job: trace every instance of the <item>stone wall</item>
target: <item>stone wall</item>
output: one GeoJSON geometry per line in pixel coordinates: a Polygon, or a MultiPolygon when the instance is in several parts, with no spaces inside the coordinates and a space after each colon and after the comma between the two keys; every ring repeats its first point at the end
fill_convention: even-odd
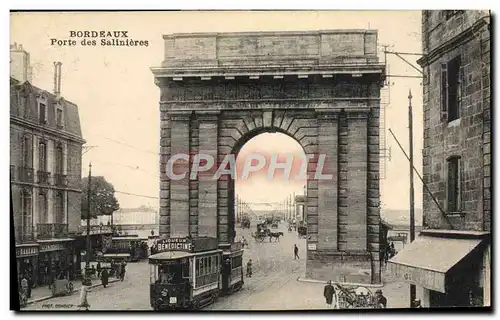
{"type": "Polygon", "coordinates": [[[304,219],[307,223],[307,278],[364,283],[380,283],[379,244],[379,108],[381,75],[384,71],[376,56],[377,32],[366,30],[329,30],[331,31],[203,34],[177,34],[165,36],[165,57],[161,67],[152,69],[156,83],[161,88],[160,109],[161,114],[160,161],[160,222],[159,231],[161,236],[213,236],[215,232],[222,248],[234,241],[234,183],[226,177],[214,182],[201,176],[191,181],[170,181],[166,175],[166,164],[170,156],[180,152],[194,154],[202,151],[217,156],[219,164],[227,153],[237,154],[246,141],[263,132],[281,132],[295,139],[312,158],[308,166],[307,192],[304,219]],[[319,159],[317,153],[326,155],[323,174],[333,174],[333,179],[320,181],[314,178],[319,159]]]}
{"type": "Polygon", "coordinates": [[[423,202],[424,218],[424,228],[451,228],[465,230],[490,230],[491,212],[491,134],[490,77],[490,35],[486,26],[478,18],[484,16],[484,12],[470,11],[456,15],[447,20],[440,11],[431,11],[423,14],[424,45],[430,58],[421,62],[424,69],[424,137],[423,160],[423,178],[445,211],[447,210],[447,159],[451,156],[459,156],[461,160],[460,184],[461,194],[460,206],[463,216],[443,216],[425,189],[423,202]],[[462,62],[463,81],[461,85],[463,96],[460,107],[460,118],[449,123],[441,111],[441,65],[456,57],[460,57],[462,62]]]}
{"type": "Polygon", "coordinates": [[[164,36],[165,46],[164,67],[172,67],[229,66],[245,65],[264,66],[271,64],[298,65],[313,65],[319,63],[356,61],[363,63],[376,61],[377,32],[373,30],[331,30],[315,32],[278,32],[203,34],[176,34],[164,36]]]}

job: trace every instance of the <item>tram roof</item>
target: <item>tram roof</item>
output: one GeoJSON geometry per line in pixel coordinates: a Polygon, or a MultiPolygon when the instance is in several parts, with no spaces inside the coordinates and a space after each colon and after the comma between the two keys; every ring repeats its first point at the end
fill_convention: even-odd
{"type": "Polygon", "coordinates": [[[138,241],[143,240],[143,241],[148,239],[149,238],[139,237],[113,237],[112,240],[123,240],[127,241],[130,240],[134,240],[138,241]]]}
{"type": "Polygon", "coordinates": [[[222,252],[222,250],[218,249],[216,250],[206,251],[194,253],[187,252],[181,251],[168,251],[159,253],[149,256],[150,261],[151,260],[173,260],[180,259],[192,256],[196,256],[215,253],[222,252]]]}

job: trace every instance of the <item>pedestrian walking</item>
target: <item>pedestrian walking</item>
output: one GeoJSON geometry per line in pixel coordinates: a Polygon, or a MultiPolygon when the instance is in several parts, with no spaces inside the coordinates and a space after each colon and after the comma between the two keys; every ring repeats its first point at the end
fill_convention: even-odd
{"type": "Polygon", "coordinates": [[[28,294],[28,280],[26,276],[24,275],[23,274],[21,281],[21,286],[22,294],[26,296],[27,298],[28,294]]]}
{"type": "Polygon", "coordinates": [[[337,295],[335,289],[332,285],[332,283],[330,279],[327,284],[324,288],[324,296],[326,300],[326,304],[328,309],[337,309],[337,295]]]}
{"type": "Polygon", "coordinates": [[[104,288],[106,288],[108,284],[109,279],[109,275],[107,270],[105,267],[101,272],[101,281],[104,288]]]}
{"type": "Polygon", "coordinates": [[[33,282],[32,277],[30,274],[28,274],[27,279],[28,284],[27,291],[27,298],[31,298],[31,294],[33,286],[33,282]]]}
{"type": "Polygon", "coordinates": [[[387,300],[383,293],[381,289],[377,289],[375,293],[375,297],[378,309],[379,308],[386,308],[387,306],[387,300]]]}
{"type": "MultiPolygon", "coordinates": [[[[80,292],[80,303],[77,308],[79,309],[81,308],[85,308],[85,311],[88,311],[90,307],[90,305],[87,298],[88,297],[88,293],[91,292],[90,287],[85,284],[83,285],[82,286],[80,292]]],[[[84,282],[87,283],[89,282],[84,282]]]]}
{"type": "Polygon", "coordinates": [[[300,259],[299,255],[298,254],[299,250],[296,244],[294,244],[294,259],[300,259]]]}
{"type": "Polygon", "coordinates": [[[246,276],[248,277],[252,277],[252,259],[249,259],[248,263],[247,264],[247,271],[246,276]]]}
{"type": "Polygon", "coordinates": [[[123,281],[125,276],[126,270],[126,264],[123,262],[121,266],[120,279],[122,281],[123,281]]]}
{"type": "Polygon", "coordinates": [[[97,271],[97,276],[100,277],[101,275],[102,268],[100,262],[98,262],[97,265],[96,269],[97,271]]]}

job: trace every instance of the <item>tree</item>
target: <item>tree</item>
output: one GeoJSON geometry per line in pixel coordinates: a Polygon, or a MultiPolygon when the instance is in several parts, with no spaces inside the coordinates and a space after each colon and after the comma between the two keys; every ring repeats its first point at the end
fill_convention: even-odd
{"type": "MultiPolygon", "coordinates": [[[[91,178],[90,203],[90,217],[95,218],[101,215],[112,215],[113,212],[119,209],[119,204],[115,196],[115,191],[113,186],[111,183],[107,182],[105,178],[101,176],[94,176],[91,178]]],[[[83,178],[81,182],[82,191],[81,212],[81,219],[87,219],[88,205],[88,178],[83,178]]]]}

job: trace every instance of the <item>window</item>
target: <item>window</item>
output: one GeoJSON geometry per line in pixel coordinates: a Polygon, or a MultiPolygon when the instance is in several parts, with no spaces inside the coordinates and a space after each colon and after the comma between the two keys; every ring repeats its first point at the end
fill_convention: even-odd
{"type": "Polygon", "coordinates": [[[59,108],[57,108],[56,111],[56,119],[57,127],[59,128],[63,128],[63,110],[59,108]]]}
{"type": "Polygon", "coordinates": [[[27,235],[31,234],[32,222],[32,199],[31,192],[28,190],[23,190],[21,194],[22,202],[21,200],[22,206],[22,233],[23,235],[27,235]]]}
{"type": "Polygon", "coordinates": [[[448,171],[448,176],[447,187],[448,191],[447,208],[447,213],[452,213],[459,212],[461,208],[460,207],[460,162],[460,157],[453,157],[448,159],[447,163],[448,171]]]}
{"type": "Polygon", "coordinates": [[[42,224],[48,223],[47,201],[47,196],[45,192],[41,192],[39,195],[38,201],[39,205],[39,222],[42,224]]]}
{"type": "Polygon", "coordinates": [[[60,144],[58,144],[56,150],[56,173],[58,174],[62,174],[63,172],[63,161],[64,157],[63,146],[60,144]]]}
{"type": "Polygon", "coordinates": [[[55,217],[56,223],[58,223],[63,224],[65,220],[64,209],[64,195],[62,192],[58,192],[56,193],[55,206],[55,217]]]}
{"type": "Polygon", "coordinates": [[[47,171],[47,161],[46,157],[47,155],[47,151],[46,142],[43,142],[43,141],[39,143],[39,170],[44,172],[47,171]]]}
{"type": "Polygon", "coordinates": [[[32,147],[30,139],[30,137],[26,136],[24,136],[22,142],[22,151],[23,167],[27,168],[31,168],[31,157],[32,147]]]}
{"type": "Polygon", "coordinates": [[[39,103],[39,120],[41,124],[45,124],[47,122],[46,117],[46,105],[42,103],[39,103]]]}
{"type": "Polygon", "coordinates": [[[450,122],[460,118],[460,106],[462,98],[463,69],[461,65],[461,61],[460,57],[456,57],[445,64],[441,64],[441,112],[444,120],[447,116],[447,121],[450,122]]]}

